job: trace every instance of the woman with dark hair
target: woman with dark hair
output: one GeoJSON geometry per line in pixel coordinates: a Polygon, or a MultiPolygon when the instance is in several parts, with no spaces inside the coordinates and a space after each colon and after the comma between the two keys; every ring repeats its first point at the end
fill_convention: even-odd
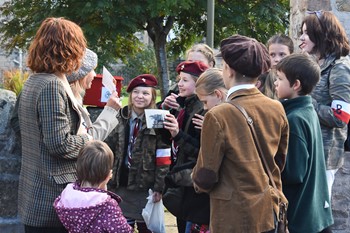
{"type": "Polygon", "coordinates": [[[61,223],[53,207],[54,200],[62,191],[68,183],[76,181],[76,160],[79,151],[92,137],[82,130],[79,123],[81,120],[76,101],[69,85],[66,75],[78,70],[86,49],[86,40],[80,27],[71,21],[61,18],[47,18],[43,22],[37,32],[29,48],[27,64],[33,73],[26,82],[21,94],[18,112],[22,143],[22,162],[19,180],[18,209],[21,220],[25,227],[25,232],[42,233],[56,233],[67,232],[61,223]]]}
{"type": "Polygon", "coordinates": [[[320,121],[322,133],[326,163],[328,190],[331,198],[332,186],[335,178],[335,174],[344,162],[344,145],[347,135],[347,125],[349,121],[350,113],[350,60],[349,56],[350,46],[345,30],[339,21],[333,13],[326,11],[309,12],[302,22],[300,39],[301,43],[299,47],[303,52],[307,52],[315,57],[321,69],[321,76],[320,80],[311,94],[314,106],[320,121]]]}

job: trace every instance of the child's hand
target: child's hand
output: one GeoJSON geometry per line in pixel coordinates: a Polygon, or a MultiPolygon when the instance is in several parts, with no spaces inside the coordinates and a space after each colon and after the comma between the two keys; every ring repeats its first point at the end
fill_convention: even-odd
{"type": "Polygon", "coordinates": [[[180,108],[179,107],[179,105],[176,100],[176,99],[178,96],[178,95],[174,93],[170,93],[172,94],[168,96],[164,99],[163,105],[164,105],[169,108],[176,109],[180,108]]]}
{"type": "Polygon", "coordinates": [[[194,124],[196,129],[200,129],[201,131],[202,127],[204,118],[204,116],[198,114],[194,114],[196,115],[192,118],[193,125],[194,124]]]}
{"type": "Polygon", "coordinates": [[[154,192],[153,195],[153,201],[154,203],[159,202],[162,198],[162,194],[158,192],[154,192]]]}
{"type": "Polygon", "coordinates": [[[179,133],[179,128],[178,123],[174,115],[170,114],[166,114],[164,123],[164,128],[168,130],[173,138],[174,137],[179,133]]]}

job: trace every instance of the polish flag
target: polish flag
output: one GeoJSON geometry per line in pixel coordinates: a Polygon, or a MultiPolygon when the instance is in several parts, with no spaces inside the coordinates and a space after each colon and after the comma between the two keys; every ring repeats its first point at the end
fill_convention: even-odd
{"type": "Polygon", "coordinates": [[[157,149],[156,152],[156,165],[159,166],[166,165],[170,165],[171,163],[171,149],[169,148],[166,148],[162,149],[157,149]]]}
{"type": "Polygon", "coordinates": [[[350,118],[350,104],[346,102],[338,100],[333,100],[332,103],[331,107],[335,116],[339,119],[347,124],[349,122],[350,118]]]}

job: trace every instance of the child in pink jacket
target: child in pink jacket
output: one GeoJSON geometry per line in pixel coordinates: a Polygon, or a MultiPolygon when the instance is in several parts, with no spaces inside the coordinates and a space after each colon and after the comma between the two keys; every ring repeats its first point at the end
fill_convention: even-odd
{"type": "Polygon", "coordinates": [[[114,157],[112,152],[105,142],[95,140],[88,143],[79,153],[77,163],[77,173],[78,181],[74,183],[68,184],[59,197],[54,201],[54,207],[61,222],[70,233],[86,232],[97,233],[102,232],[125,233],[129,233],[133,232],[131,227],[127,223],[118,204],[122,200],[119,196],[107,190],[106,184],[112,176],[112,169],[114,157]]]}

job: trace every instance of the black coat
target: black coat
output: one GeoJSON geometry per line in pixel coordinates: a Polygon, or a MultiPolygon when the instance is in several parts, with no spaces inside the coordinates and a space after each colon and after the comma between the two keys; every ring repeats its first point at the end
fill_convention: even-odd
{"type": "MultiPolygon", "coordinates": [[[[196,114],[204,115],[203,104],[199,100],[197,96],[193,95],[179,102],[185,110],[184,120],[183,121],[182,126],[178,134],[174,138],[174,140],[178,146],[177,159],[173,163],[173,169],[181,169],[182,166],[187,168],[190,163],[193,168],[196,163],[200,147],[200,138],[201,132],[199,129],[195,129],[192,119],[195,113],[196,114]]],[[[210,212],[210,204],[209,195],[205,193],[197,194],[193,187],[185,187],[185,190],[182,207],[182,216],[176,216],[190,222],[201,224],[209,224],[210,212]]]]}

